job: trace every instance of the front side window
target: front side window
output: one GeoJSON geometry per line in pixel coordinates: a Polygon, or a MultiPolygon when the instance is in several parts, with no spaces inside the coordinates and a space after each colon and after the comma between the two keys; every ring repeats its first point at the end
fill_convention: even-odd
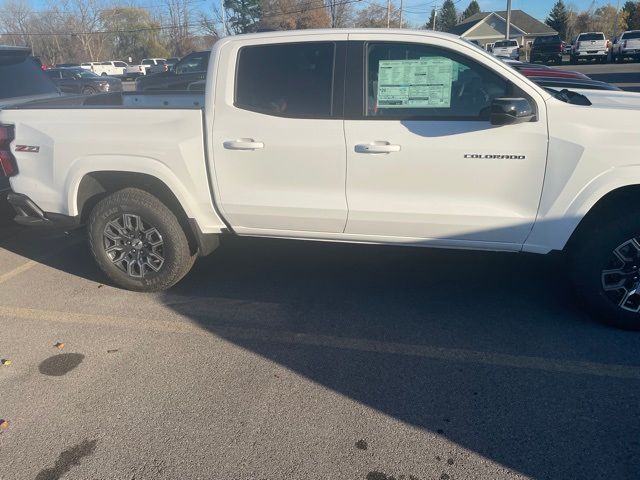
{"type": "Polygon", "coordinates": [[[508,96],[509,82],[476,62],[452,51],[426,45],[393,43],[370,43],[367,47],[366,90],[366,117],[383,117],[394,119],[461,117],[472,119],[489,119],[491,102],[496,98],[508,96]]]}
{"type": "Polygon", "coordinates": [[[236,107],[273,115],[309,118],[323,118],[330,117],[332,113],[332,97],[335,45],[331,42],[304,42],[306,43],[253,46],[241,48],[238,61],[235,100],[236,107]]]}

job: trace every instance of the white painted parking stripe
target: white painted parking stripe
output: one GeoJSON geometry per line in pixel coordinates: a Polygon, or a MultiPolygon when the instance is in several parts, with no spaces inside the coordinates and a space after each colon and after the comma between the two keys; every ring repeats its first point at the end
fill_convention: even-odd
{"type": "Polygon", "coordinates": [[[211,332],[195,324],[178,320],[171,321],[76,313],[0,306],[0,316],[18,318],[22,320],[45,321],[64,323],[127,328],[173,333],[183,333],[201,335],[215,335],[223,339],[236,339],[333,348],[372,353],[380,353],[503,367],[530,369],[553,373],[560,373],[640,380],[640,366],[613,364],[505,354],[392,342],[385,342],[372,340],[259,329],[215,326],[211,332]]]}

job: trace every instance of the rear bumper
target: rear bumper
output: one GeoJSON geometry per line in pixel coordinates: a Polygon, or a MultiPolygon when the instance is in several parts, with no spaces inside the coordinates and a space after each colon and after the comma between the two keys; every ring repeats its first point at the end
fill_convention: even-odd
{"type": "Polygon", "coordinates": [[[12,192],[9,192],[7,196],[8,203],[13,207],[16,213],[14,220],[18,224],[26,226],[57,227],[55,228],[72,228],[79,225],[79,217],[73,217],[60,214],[45,212],[28,197],[24,195],[12,192]]]}

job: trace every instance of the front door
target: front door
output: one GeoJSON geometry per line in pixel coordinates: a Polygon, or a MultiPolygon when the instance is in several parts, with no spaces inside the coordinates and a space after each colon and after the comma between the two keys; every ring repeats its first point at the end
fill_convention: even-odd
{"type": "Polygon", "coordinates": [[[381,236],[407,243],[427,241],[448,246],[464,246],[517,249],[531,230],[540,199],[547,154],[547,131],[544,105],[541,99],[534,100],[505,76],[488,67],[480,51],[474,59],[472,45],[468,57],[448,48],[445,39],[433,39],[434,44],[425,44],[424,37],[416,37],[417,43],[369,41],[364,40],[350,47],[348,64],[356,66],[347,73],[363,78],[358,84],[364,92],[351,96],[348,90],[345,98],[362,98],[363,105],[350,105],[345,124],[347,147],[347,196],[349,211],[346,233],[358,236],[381,236]],[[539,112],[536,121],[514,125],[492,126],[489,120],[490,104],[495,97],[526,96],[539,112]]]}
{"type": "Polygon", "coordinates": [[[337,37],[346,40],[346,35],[333,34],[328,41],[293,43],[295,39],[281,43],[246,45],[241,48],[232,44],[222,48],[218,58],[222,65],[235,65],[216,79],[216,99],[212,132],[213,154],[219,206],[236,232],[269,235],[281,231],[340,233],[344,230],[347,214],[345,187],[346,156],[342,115],[342,78],[344,74],[344,52],[340,63],[335,56],[346,49],[345,42],[337,42],[337,37]]]}

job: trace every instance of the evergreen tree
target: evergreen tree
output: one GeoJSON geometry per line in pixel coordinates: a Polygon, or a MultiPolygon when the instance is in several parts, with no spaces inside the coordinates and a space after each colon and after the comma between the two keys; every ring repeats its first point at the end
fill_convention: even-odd
{"type": "Polygon", "coordinates": [[[235,33],[248,33],[256,31],[260,19],[262,15],[262,4],[261,0],[224,0],[224,8],[229,11],[228,20],[231,30],[235,33]]]}
{"type": "Polygon", "coordinates": [[[438,16],[439,17],[436,21],[437,25],[437,30],[448,32],[452,28],[458,23],[458,15],[453,0],[445,0],[443,3],[438,16]]]}
{"type": "Polygon", "coordinates": [[[554,5],[552,9],[549,14],[549,16],[546,20],[546,24],[552,28],[557,31],[562,39],[566,39],[567,28],[568,18],[568,13],[565,5],[562,0],[558,0],[554,5]]]}
{"type": "Polygon", "coordinates": [[[471,0],[470,4],[468,6],[464,11],[462,14],[462,18],[463,20],[468,18],[477,13],[480,13],[481,10],[479,5],[477,1],[475,0],[471,0]]]}
{"type": "Polygon", "coordinates": [[[633,30],[640,29],[640,2],[628,1],[623,5],[622,11],[625,15],[627,23],[627,30],[633,30]]]}

